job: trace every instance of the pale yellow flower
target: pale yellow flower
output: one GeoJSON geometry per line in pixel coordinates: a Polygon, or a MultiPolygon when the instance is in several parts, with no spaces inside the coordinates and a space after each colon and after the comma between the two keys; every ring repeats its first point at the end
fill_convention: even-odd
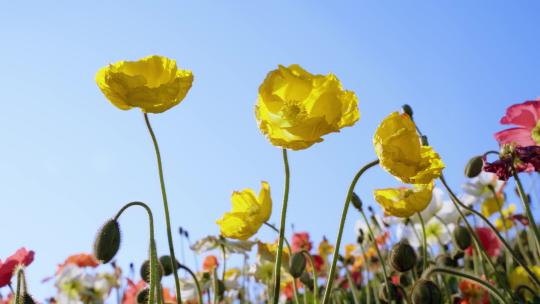
{"type": "Polygon", "coordinates": [[[376,200],[383,208],[385,212],[390,215],[403,218],[407,218],[418,212],[420,212],[426,208],[432,199],[433,183],[425,185],[416,185],[412,188],[405,187],[397,188],[378,189],[373,192],[376,200]]]}

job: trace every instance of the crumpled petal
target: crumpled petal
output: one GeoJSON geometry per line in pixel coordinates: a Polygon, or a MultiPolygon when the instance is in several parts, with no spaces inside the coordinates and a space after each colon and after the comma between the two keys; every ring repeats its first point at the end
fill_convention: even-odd
{"type": "Polygon", "coordinates": [[[378,189],[374,191],[374,196],[376,200],[383,208],[386,214],[402,218],[406,218],[424,210],[428,205],[432,199],[433,183],[430,184],[416,185],[412,188],[400,187],[402,188],[396,188],[378,189]]]}

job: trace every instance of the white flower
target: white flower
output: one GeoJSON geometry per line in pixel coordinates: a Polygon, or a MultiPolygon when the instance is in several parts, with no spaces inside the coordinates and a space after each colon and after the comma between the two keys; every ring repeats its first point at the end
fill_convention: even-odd
{"type": "Polygon", "coordinates": [[[462,189],[468,194],[475,198],[475,199],[472,203],[482,202],[484,199],[493,197],[492,189],[491,191],[490,186],[497,192],[504,186],[504,182],[499,180],[495,174],[486,172],[482,172],[480,175],[463,184],[462,189]]]}
{"type": "Polygon", "coordinates": [[[197,241],[190,248],[199,254],[203,252],[212,251],[210,250],[218,249],[223,245],[227,254],[233,253],[237,253],[242,254],[245,256],[251,251],[251,249],[256,242],[236,240],[231,240],[214,236],[209,236],[197,241]]]}

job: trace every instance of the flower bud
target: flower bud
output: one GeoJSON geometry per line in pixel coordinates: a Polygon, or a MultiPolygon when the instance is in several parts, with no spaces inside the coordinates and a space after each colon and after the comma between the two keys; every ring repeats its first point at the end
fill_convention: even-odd
{"type": "Polygon", "coordinates": [[[137,295],[136,299],[138,304],[145,304],[149,302],[149,288],[148,287],[141,289],[137,294],[137,295]]]}
{"type": "MultiPolygon", "coordinates": [[[[164,276],[168,276],[172,274],[175,269],[173,268],[172,261],[171,257],[169,255],[165,255],[160,257],[159,260],[163,268],[163,272],[164,276]]],[[[176,269],[179,269],[180,265],[179,261],[177,259],[176,261],[176,269]]]]}
{"type": "Polygon", "coordinates": [[[410,276],[406,273],[403,273],[399,275],[399,284],[402,286],[407,287],[411,285],[412,281],[410,276]]]}
{"type": "Polygon", "coordinates": [[[224,282],[221,280],[217,280],[217,293],[219,298],[222,299],[224,295],[226,288],[224,282]]]}
{"type": "Polygon", "coordinates": [[[111,261],[119,250],[121,239],[121,234],[119,224],[116,220],[110,219],[102,226],[97,235],[94,244],[94,254],[97,260],[101,261],[103,263],[107,263],[111,261]]]}
{"type": "Polygon", "coordinates": [[[422,134],[421,139],[422,146],[429,146],[429,144],[428,137],[424,135],[423,136],[422,134]]]}
{"type": "Polygon", "coordinates": [[[441,254],[436,257],[436,264],[440,266],[452,267],[456,267],[458,266],[456,260],[455,260],[447,254],[441,254]]]}
{"type": "Polygon", "coordinates": [[[471,246],[471,236],[469,232],[465,227],[461,226],[457,226],[454,231],[453,233],[454,241],[458,248],[462,250],[464,250],[471,246]]]}
{"type": "Polygon", "coordinates": [[[406,114],[412,119],[413,117],[413,111],[411,106],[407,104],[403,104],[405,105],[402,105],[402,111],[406,114]]]}
{"type": "MultiPolygon", "coordinates": [[[[141,277],[145,282],[149,283],[150,281],[150,275],[151,271],[150,262],[151,261],[147,260],[141,265],[140,272],[141,277]]],[[[158,282],[159,280],[160,282],[164,272],[163,267],[159,261],[158,260],[157,266],[158,274],[158,282]]]]}
{"type": "Polygon", "coordinates": [[[395,244],[391,250],[389,259],[392,266],[396,271],[401,272],[406,272],[410,270],[416,265],[417,259],[416,253],[412,246],[404,242],[399,242],[395,244]]]}
{"type": "Polygon", "coordinates": [[[442,296],[441,292],[439,288],[436,284],[431,281],[423,279],[419,279],[413,287],[411,294],[412,304],[438,304],[442,303],[442,296]]]}
{"type": "Polygon", "coordinates": [[[21,303],[24,304],[35,304],[36,302],[33,298],[32,296],[27,293],[25,293],[21,295],[21,303]]]}
{"type": "Polygon", "coordinates": [[[306,259],[303,253],[301,252],[296,252],[292,257],[290,261],[289,270],[289,272],[293,278],[299,278],[302,274],[304,271],[306,267],[306,259]]]}
{"type": "Polygon", "coordinates": [[[464,173],[466,177],[471,178],[478,176],[482,171],[483,170],[484,162],[482,156],[476,156],[470,159],[465,167],[464,173]]]}
{"type": "Polygon", "coordinates": [[[351,197],[351,201],[353,205],[358,211],[362,212],[362,202],[358,195],[354,192],[353,192],[351,197]]]}

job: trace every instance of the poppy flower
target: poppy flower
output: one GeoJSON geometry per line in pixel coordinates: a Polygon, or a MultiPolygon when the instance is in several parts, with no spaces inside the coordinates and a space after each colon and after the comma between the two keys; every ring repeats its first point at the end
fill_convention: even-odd
{"type": "Polygon", "coordinates": [[[258,100],[255,109],[255,113],[260,129],[267,137],[273,145],[289,149],[298,150],[305,149],[316,143],[323,141],[322,136],[332,132],[338,132],[345,127],[352,126],[359,119],[358,102],[355,92],[343,90],[341,83],[335,75],[315,75],[308,72],[298,65],[294,64],[287,67],[280,65],[277,69],[270,72],[259,88],[258,100]]]}
{"type": "Polygon", "coordinates": [[[58,268],[57,273],[59,273],[64,266],[73,264],[78,266],[79,267],[87,267],[94,268],[98,266],[99,266],[99,261],[97,261],[93,254],[79,253],[81,254],[77,254],[69,256],[62,264],[58,265],[58,268]]]}
{"type": "Polygon", "coordinates": [[[120,61],[109,65],[99,70],[96,76],[96,82],[98,86],[107,99],[116,107],[123,110],[128,110],[134,107],[139,107],[144,113],[161,113],[173,107],[181,102],[187,94],[192,85],[193,79],[192,72],[187,70],[181,70],[177,68],[176,61],[162,56],[153,55],[134,61],[120,61]]]}
{"type": "Polygon", "coordinates": [[[509,145],[507,146],[503,146],[500,159],[490,163],[485,160],[484,171],[494,173],[497,175],[500,180],[507,181],[513,174],[513,166],[517,172],[530,172],[535,171],[540,172],[540,146],[534,146],[522,147],[509,145]]]}
{"type": "Polygon", "coordinates": [[[305,250],[308,252],[310,252],[312,248],[312,242],[310,241],[310,237],[308,232],[298,232],[293,234],[292,239],[291,250],[295,253],[300,251],[305,250]]]}
{"type": "MultiPolygon", "coordinates": [[[[519,286],[524,285],[538,292],[540,289],[534,285],[525,269],[521,266],[518,266],[511,272],[508,279],[511,287],[515,291],[519,286]]],[[[540,279],[540,266],[531,265],[530,267],[535,276],[540,279]]],[[[526,297],[530,297],[530,293],[525,293],[526,297]]]]}
{"type": "MultiPolygon", "coordinates": [[[[488,256],[493,257],[499,256],[501,251],[501,243],[495,234],[490,228],[484,227],[477,227],[475,230],[478,237],[482,245],[484,250],[488,256]]],[[[473,247],[472,245],[464,251],[469,255],[470,257],[473,251],[473,247]]]]}
{"type": "Polygon", "coordinates": [[[416,125],[407,114],[401,114],[397,112],[393,112],[383,120],[376,130],[373,140],[375,150],[380,162],[380,166],[402,182],[412,184],[428,184],[441,175],[442,171],[445,167],[439,155],[429,146],[425,146],[421,144],[421,140],[416,130],[416,125]]]}
{"type": "Polygon", "coordinates": [[[418,212],[423,211],[428,205],[432,198],[433,183],[425,185],[414,185],[414,188],[404,187],[398,188],[378,189],[374,191],[374,196],[376,200],[384,209],[385,213],[396,217],[407,218],[418,212]]]}
{"type": "Polygon", "coordinates": [[[270,217],[272,209],[272,201],[270,191],[270,187],[268,183],[263,181],[261,187],[258,197],[252,189],[245,189],[241,191],[235,191],[232,195],[232,211],[225,213],[221,219],[216,222],[220,227],[221,233],[224,237],[245,241],[255,234],[259,229],[270,217]]]}
{"type": "Polygon", "coordinates": [[[18,265],[22,265],[26,267],[32,263],[34,259],[34,251],[29,251],[24,247],[17,250],[14,254],[9,257],[3,262],[0,259],[0,287],[3,287],[7,285],[11,282],[11,279],[14,274],[15,269],[18,265]]]}
{"type": "Polygon", "coordinates": [[[213,255],[210,255],[206,257],[203,262],[203,269],[205,272],[212,273],[219,265],[219,263],[217,257],[213,255]]]}
{"type": "MultiPolygon", "coordinates": [[[[463,296],[462,300],[459,304],[490,304],[489,298],[489,294],[487,290],[483,287],[476,283],[466,280],[462,280],[459,284],[459,288],[463,296]]],[[[485,276],[481,277],[485,280],[485,276]]]]}
{"type": "Polygon", "coordinates": [[[518,146],[533,146],[540,145],[540,99],[532,101],[527,101],[523,103],[510,106],[507,110],[505,116],[501,118],[500,123],[507,125],[515,125],[516,127],[497,132],[494,136],[500,145],[509,144],[514,144],[518,146]]]}

